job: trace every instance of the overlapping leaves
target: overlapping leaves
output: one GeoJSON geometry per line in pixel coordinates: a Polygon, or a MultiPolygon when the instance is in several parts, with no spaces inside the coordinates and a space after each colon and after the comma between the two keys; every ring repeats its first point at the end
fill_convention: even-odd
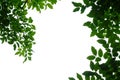
{"type": "Polygon", "coordinates": [[[37,11],[41,11],[42,9],[51,8],[51,9],[53,8],[53,4],[54,4],[58,1],[56,0],[0,0],[0,39],[2,43],[6,42],[12,45],[13,45],[14,50],[16,51],[16,55],[23,56],[25,58],[24,63],[27,60],[31,60],[31,55],[32,57],[33,49],[32,51],[33,44],[35,44],[34,38],[35,32],[35,27],[32,23],[33,21],[31,17],[26,17],[28,10],[29,9],[34,9],[34,7],[37,11]]]}
{"type": "Polygon", "coordinates": [[[120,57],[119,52],[120,54],[120,38],[119,34],[120,30],[120,10],[119,8],[120,0],[114,0],[116,1],[110,0],[83,0],[83,2],[84,4],[79,3],[75,2],[73,2],[73,4],[75,7],[74,12],[80,11],[82,13],[84,12],[86,8],[90,7],[91,9],[87,16],[93,19],[92,21],[85,22],[84,25],[91,29],[91,33],[90,35],[91,37],[95,36],[99,37],[98,38],[97,42],[103,46],[104,49],[105,47],[105,52],[102,51],[102,49],[97,50],[93,46],[91,47],[92,55],[90,55],[86,58],[89,60],[90,60],[90,67],[92,71],[86,71],[82,74],[85,76],[85,80],[119,80],[120,78],[119,76],[120,72],[119,73],[120,67],[119,69],[120,63],[120,57]],[[105,59],[105,62],[103,63],[100,61],[103,59],[105,59]],[[79,4],[79,6],[77,5],[79,4]],[[78,8],[80,9],[77,9],[78,8]],[[96,77],[93,77],[94,76],[96,77]],[[105,79],[102,79],[103,78],[105,79]]]}

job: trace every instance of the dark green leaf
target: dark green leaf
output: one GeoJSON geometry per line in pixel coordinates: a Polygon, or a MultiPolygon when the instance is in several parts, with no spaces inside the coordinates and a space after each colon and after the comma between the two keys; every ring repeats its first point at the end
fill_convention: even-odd
{"type": "Polygon", "coordinates": [[[84,12],[86,8],[87,7],[83,6],[81,8],[81,14],[84,13],[84,12]]]}
{"type": "Polygon", "coordinates": [[[90,80],[90,76],[85,76],[85,80],[90,80]]]}
{"type": "Polygon", "coordinates": [[[73,2],[71,3],[76,7],[81,7],[83,5],[81,3],[73,2]]]}
{"type": "Polygon", "coordinates": [[[91,50],[93,54],[93,55],[97,55],[97,51],[92,45],[91,50]]]}
{"type": "Polygon", "coordinates": [[[96,72],[99,68],[99,63],[95,63],[97,64],[94,64],[94,69],[96,72]]]}
{"type": "Polygon", "coordinates": [[[103,33],[100,33],[100,32],[96,34],[98,38],[104,38],[104,37],[103,33]]]}
{"type": "Polygon", "coordinates": [[[89,21],[86,22],[82,25],[86,26],[90,26],[91,24],[91,22],[89,21]]]}
{"type": "Polygon", "coordinates": [[[13,44],[14,43],[13,40],[9,40],[8,42],[9,44],[13,44]]]}
{"type": "Polygon", "coordinates": [[[95,60],[96,62],[100,62],[101,60],[100,56],[99,58],[98,56],[95,60]]]}
{"type": "Polygon", "coordinates": [[[33,53],[28,53],[29,56],[33,55],[31,54],[33,53]]]}
{"type": "Polygon", "coordinates": [[[83,75],[88,76],[93,76],[94,74],[94,72],[90,71],[85,71],[83,74],[83,75]]]}
{"type": "Polygon", "coordinates": [[[83,0],[83,2],[87,5],[89,5],[89,0],[83,0]]]}
{"type": "Polygon", "coordinates": [[[90,35],[90,37],[92,37],[96,35],[97,31],[92,31],[90,35]]]}
{"type": "Polygon", "coordinates": [[[25,58],[23,62],[23,63],[27,61],[27,58],[25,58]]]}
{"type": "Polygon", "coordinates": [[[31,17],[29,17],[29,23],[32,23],[33,21],[31,17]]]}
{"type": "Polygon", "coordinates": [[[77,73],[77,76],[78,80],[83,80],[82,76],[81,75],[77,73]]]}
{"type": "Polygon", "coordinates": [[[80,10],[80,8],[76,8],[72,11],[75,12],[76,12],[80,10]]]}
{"type": "Polygon", "coordinates": [[[16,49],[16,44],[13,45],[14,49],[15,51],[16,49]]]}
{"type": "Polygon", "coordinates": [[[101,44],[106,44],[106,41],[102,39],[97,40],[97,42],[101,44]]]}
{"type": "Polygon", "coordinates": [[[86,15],[91,18],[94,17],[94,11],[93,10],[89,12],[90,13],[86,15]]]}
{"type": "Polygon", "coordinates": [[[29,58],[27,59],[31,61],[31,57],[27,57],[29,58]]]}
{"type": "Polygon", "coordinates": [[[72,77],[69,77],[69,80],[76,80],[72,77]]]}
{"type": "Polygon", "coordinates": [[[86,58],[89,60],[94,60],[95,58],[95,56],[93,55],[91,55],[86,58]]]}
{"type": "Polygon", "coordinates": [[[103,52],[100,48],[98,52],[99,57],[102,57],[103,56],[103,52]]]}
{"type": "Polygon", "coordinates": [[[93,61],[90,61],[90,67],[93,71],[94,69],[94,65],[93,61]]]}
{"type": "Polygon", "coordinates": [[[91,76],[91,80],[95,80],[95,76],[91,76]]]}

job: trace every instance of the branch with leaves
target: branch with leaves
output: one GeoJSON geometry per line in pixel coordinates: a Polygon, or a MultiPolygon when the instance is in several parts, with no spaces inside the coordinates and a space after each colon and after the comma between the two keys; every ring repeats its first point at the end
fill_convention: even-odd
{"type": "MultiPolygon", "coordinates": [[[[120,50],[120,11],[119,7],[120,1],[118,0],[115,1],[111,0],[83,0],[83,2],[84,4],[77,2],[72,2],[75,7],[76,8],[72,11],[74,12],[78,12],[79,10],[82,14],[88,7],[91,7],[91,9],[89,13],[86,15],[90,18],[92,18],[92,21],[85,22],[84,25],[91,29],[91,33],[90,35],[91,37],[95,36],[99,37],[98,38],[97,42],[102,45],[105,50],[105,52],[104,53],[102,49],[97,50],[95,47],[91,46],[92,55],[90,55],[86,58],[89,60],[90,60],[90,67],[91,71],[86,71],[82,74],[85,76],[85,80],[119,80],[120,78],[120,59],[120,54],[119,56],[120,50]],[[105,62],[102,62],[103,61],[105,62]]],[[[77,74],[77,76],[78,80],[83,80],[83,79],[82,75],[77,74]]],[[[72,77],[70,77],[69,80],[76,80],[72,77]]]]}
{"type": "MultiPolygon", "coordinates": [[[[0,0],[0,9],[1,7],[0,12],[0,39],[2,43],[6,42],[10,44],[11,46],[12,44],[15,51],[16,51],[15,55],[18,55],[24,57],[24,61],[22,62],[28,61],[26,60],[31,60],[32,58],[33,51],[32,48],[35,43],[34,39],[35,31],[35,26],[33,25],[33,21],[31,17],[26,17],[26,16],[28,13],[28,9],[29,9],[33,8],[32,9],[36,8],[37,11],[41,11],[43,8],[44,10],[46,5],[45,0],[24,0],[26,1],[20,0],[0,0]]],[[[48,7],[51,8],[52,8],[55,3],[56,5],[57,0],[46,0],[47,2],[48,3],[49,3],[48,7]]]]}

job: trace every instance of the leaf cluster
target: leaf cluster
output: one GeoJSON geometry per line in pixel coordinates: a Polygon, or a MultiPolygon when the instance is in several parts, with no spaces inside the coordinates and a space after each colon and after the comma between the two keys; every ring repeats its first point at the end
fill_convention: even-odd
{"type": "MultiPolygon", "coordinates": [[[[90,18],[92,18],[92,21],[85,22],[84,25],[91,29],[91,33],[90,35],[91,37],[95,36],[99,37],[98,38],[97,42],[102,45],[105,50],[105,52],[102,51],[102,49],[97,50],[93,46],[91,47],[92,55],[90,55],[86,58],[89,60],[90,60],[90,65],[91,71],[86,71],[82,74],[86,77],[88,77],[84,79],[87,80],[119,80],[120,78],[120,59],[120,54],[119,56],[120,50],[120,35],[119,37],[120,31],[120,11],[119,7],[120,1],[118,0],[112,1],[114,0],[83,0],[84,4],[81,3],[73,2],[73,4],[75,7],[74,12],[80,11],[82,13],[84,12],[86,8],[90,7],[91,9],[89,13],[86,15],[90,18]],[[101,62],[102,59],[106,61],[105,62],[101,62]],[[79,10],[77,9],[75,8],[79,8],[79,10]],[[81,6],[84,6],[84,10],[83,7],[81,6]],[[78,5],[79,3],[79,7],[78,5]],[[83,9],[83,11],[81,10],[83,9]]],[[[81,79],[78,80],[83,80],[82,76],[81,75],[81,79]]]]}
{"type": "Polygon", "coordinates": [[[27,13],[28,13],[28,9],[36,9],[37,11],[41,11],[43,9],[51,8],[51,9],[53,8],[53,4],[54,4],[58,1],[56,0],[0,0],[0,39],[2,43],[6,42],[13,46],[13,47],[16,52],[15,54],[21,56],[25,57],[24,62],[28,60],[31,60],[31,57],[33,52],[32,48],[35,43],[34,39],[35,31],[35,27],[32,23],[33,21],[31,17],[26,17],[27,13]]]}

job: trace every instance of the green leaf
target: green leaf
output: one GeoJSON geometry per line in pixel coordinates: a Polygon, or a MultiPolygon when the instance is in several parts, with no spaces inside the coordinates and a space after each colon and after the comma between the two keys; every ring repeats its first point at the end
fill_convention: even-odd
{"type": "Polygon", "coordinates": [[[29,58],[27,59],[31,61],[31,57],[27,57],[29,58]]]}
{"type": "Polygon", "coordinates": [[[15,42],[13,40],[9,40],[8,42],[9,44],[13,44],[15,42]]]}
{"type": "Polygon", "coordinates": [[[94,69],[96,72],[99,68],[99,63],[95,63],[94,65],[94,69]]]}
{"type": "Polygon", "coordinates": [[[53,4],[56,4],[57,0],[47,0],[53,4]]]}
{"type": "Polygon", "coordinates": [[[94,17],[94,11],[92,10],[86,15],[91,18],[94,17]]]}
{"type": "Polygon", "coordinates": [[[15,51],[16,49],[16,44],[13,45],[14,49],[15,51]]]}
{"type": "Polygon", "coordinates": [[[92,45],[91,50],[93,54],[93,55],[97,55],[97,51],[92,45]]]}
{"type": "Polygon", "coordinates": [[[96,34],[98,38],[104,38],[104,37],[103,33],[100,33],[100,32],[96,34]]]}
{"type": "Polygon", "coordinates": [[[109,57],[109,53],[105,52],[103,56],[105,60],[106,59],[109,57]]]}
{"type": "Polygon", "coordinates": [[[81,8],[81,14],[84,13],[84,12],[86,8],[87,7],[83,6],[81,8]]]}
{"type": "Polygon", "coordinates": [[[71,3],[76,7],[81,7],[83,5],[81,3],[73,2],[71,3]]]}
{"type": "Polygon", "coordinates": [[[83,74],[83,75],[88,76],[93,76],[94,74],[94,72],[90,71],[85,71],[83,74]]]}
{"type": "Polygon", "coordinates": [[[21,52],[16,52],[15,55],[19,55],[20,53],[21,52]]]}
{"type": "Polygon", "coordinates": [[[78,80],[83,80],[82,76],[81,75],[77,73],[77,76],[78,80]]]}
{"type": "Polygon", "coordinates": [[[28,53],[29,56],[33,55],[31,54],[33,53],[28,53]]]}
{"type": "Polygon", "coordinates": [[[99,58],[98,56],[95,60],[96,62],[100,62],[101,60],[100,56],[99,58]]]}
{"type": "Polygon", "coordinates": [[[99,57],[102,57],[103,56],[103,52],[100,48],[98,52],[99,57]]]}
{"type": "Polygon", "coordinates": [[[90,80],[90,76],[85,76],[85,80],[90,80]]]}
{"type": "Polygon", "coordinates": [[[84,26],[88,26],[92,24],[90,23],[92,22],[88,21],[83,24],[84,26]]]}
{"type": "Polygon", "coordinates": [[[27,60],[27,59],[26,57],[23,62],[24,64],[27,60]]]}
{"type": "Polygon", "coordinates": [[[29,17],[29,23],[32,23],[33,21],[31,17],[29,17]]]}
{"type": "Polygon", "coordinates": [[[80,8],[76,8],[72,11],[75,12],[76,12],[80,10],[80,8]]]}
{"type": "Polygon", "coordinates": [[[94,65],[93,61],[90,61],[90,67],[93,71],[94,69],[94,65]]]}
{"type": "Polygon", "coordinates": [[[92,31],[90,35],[90,37],[92,37],[96,35],[97,31],[92,31]]]}
{"type": "Polygon", "coordinates": [[[91,55],[86,58],[89,60],[94,60],[95,58],[95,56],[93,55],[91,55]]]}
{"type": "Polygon", "coordinates": [[[53,6],[52,5],[48,3],[47,6],[51,9],[53,9],[53,6]]]}
{"type": "Polygon", "coordinates": [[[76,80],[72,77],[69,77],[69,80],[76,80]]]}
{"type": "Polygon", "coordinates": [[[83,0],[83,2],[87,5],[89,5],[89,0],[83,0]]]}
{"type": "Polygon", "coordinates": [[[97,42],[101,44],[106,44],[106,41],[102,39],[97,40],[97,42]]]}
{"type": "Polygon", "coordinates": [[[91,80],[95,80],[95,76],[91,76],[91,80]]]}

